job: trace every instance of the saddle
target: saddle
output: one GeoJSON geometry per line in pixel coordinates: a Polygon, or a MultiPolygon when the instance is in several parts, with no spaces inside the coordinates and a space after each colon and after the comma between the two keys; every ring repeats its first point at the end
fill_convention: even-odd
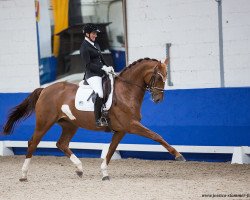
{"type": "Polygon", "coordinates": [[[103,95],[103,102],[106,103],[111,92],[111,81],[108,75],[104,75],[104,77],[102,79],[103,95]]]}
{"type": "MultiPolygon", "coordinates": [[[[102,78],[102,82],[103,96],[103,101],[104,105],[106,103],[111,92],[111,81],[108,75],[104,75],[102,78]]],[[[94,103],[95,96],[95,92],[93,91],[89,97],[88,100],[92,99],[93,103],[94,103]]],[[[85,85],[89,85],[87,81],[85,79],[83,83],[85,85]]]]}
{"type": "MultiPolygon", "coordinates": [[[[94,107],[95,93],[91,87],[88,84],[86,80],[84,80],[79,83],[79,87],[76,93],[75,100],[75,105],[76,109],[83,111],[94,111],[94,107]]],[[[110,106],[111,107],[113,95],[113,89],[114,79],[112,75],[110,74],[111,75],[107,75],[103,76],[102,81],[103,91],[104,95],[103,99],[104,103],[104,107],[103,110],[109,110],[110,106]]]]}

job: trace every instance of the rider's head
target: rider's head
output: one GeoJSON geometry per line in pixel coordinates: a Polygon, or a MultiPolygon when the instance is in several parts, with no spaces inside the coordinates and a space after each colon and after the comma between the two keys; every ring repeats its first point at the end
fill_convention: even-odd
{"type": "Polygon", "coordinates": [[[91,23],[89,23],[85,25],[83,29],[83,31],[84,35],[88,38],[93,42],[94,42],[97,36],[97,33],[100,33],[100,31],[97,26],[91,23]]]}

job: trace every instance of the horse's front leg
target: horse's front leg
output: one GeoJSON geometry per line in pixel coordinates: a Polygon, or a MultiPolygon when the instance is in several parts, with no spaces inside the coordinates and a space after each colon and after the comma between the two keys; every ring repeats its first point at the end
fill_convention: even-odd
{"type": "Polygon", "coordinates": [[[108,170],[107,170],[109,162],[110,162],[111,158],[113,155],[119,143],[124,136],[126,134],[123,132],[115,132],[113,135],[111,144],[110,144],[108,152],[105,159],[103,161],[101,165],[102,177],[103,175],[102,180],[109,180],[108,170]]]}
{"type": "Polygon", "coordinates": [[[130,128],[129,133],[134,133],[139,135],[142,136],[149,138],[155,141],[160,143],[161,145],[167,149],[169,153],[173,155],[177,161],[186,161],[184,157],[173,147],[166,142],[160,135],[152,131],[145,127],[138,121],[133,121],[131,124],[130,128]]]}

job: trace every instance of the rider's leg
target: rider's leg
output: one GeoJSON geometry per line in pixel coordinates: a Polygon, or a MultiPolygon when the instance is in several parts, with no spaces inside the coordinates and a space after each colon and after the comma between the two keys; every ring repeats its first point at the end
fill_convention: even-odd
{"type": "Polygon", "coordinates": [[[94,92],[98,94],[100,98],[103,98],[103,94],[102,83],[102,77],[96,76],[94,76],[87,79],[87,81],[88,83],[94,91],[94,92]]]}
{"type": "Polygon", "coordinates": [[[95,112],[96,124],[98,126],[106,126],[108,125],[106,121],[107,120],[102,120],[102,111],[103,99],[98,96],[100,95],[96,94],[94,107],[95,111],[93,112],[95,112]]]}
{"type": "Polygon", "coordinates": [[[102,120],[102,115],[101,111],[103,103],[103,96],[102,81],[102,77],[96,76],[95,76],[88,78],[87,81],[91,87],[95,92],[96,93],[95,104],[95,111],[96,125],[99,126],[106,126],[108,125],[106,121],[107,120],[102,120]]]}

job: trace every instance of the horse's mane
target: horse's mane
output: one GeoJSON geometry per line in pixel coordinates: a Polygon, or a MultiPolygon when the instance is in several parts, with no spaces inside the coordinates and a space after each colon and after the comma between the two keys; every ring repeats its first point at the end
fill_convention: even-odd
{"type": "Polygon", "coordinates": [[[145,60],[148,61],[157,61],[158,63],[158,60],[156,59],[145,57],[147,58],[143,58],[136,60],[138,61],[135,61],[127,67],[124,68],[120,73],[121,76],[122,74],[133,66],[140,62],[145,60]]]}

